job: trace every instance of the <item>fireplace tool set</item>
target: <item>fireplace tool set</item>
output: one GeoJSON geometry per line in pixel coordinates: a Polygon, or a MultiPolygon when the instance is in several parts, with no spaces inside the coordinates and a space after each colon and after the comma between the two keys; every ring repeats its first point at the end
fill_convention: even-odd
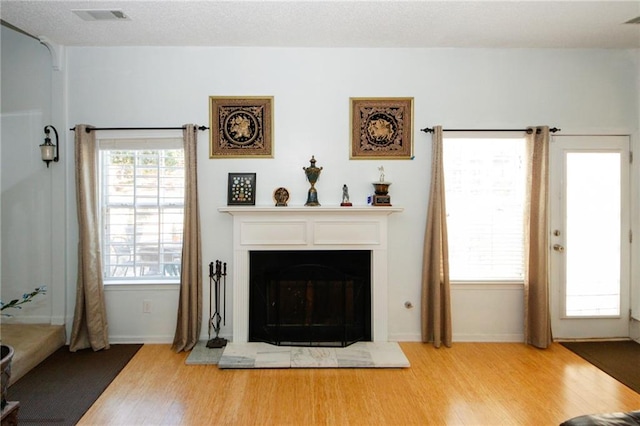
{"type": "Polygon", "coordinates": [[[209,263],[210,293],[209,308],[209,325],[208,329],[209,339],[206,345],[207,348],[220,348],[225,347],[227,343],[227,339],[219,337],[220,327],[221,320],[226,326],[226,286],[227,264],[216,259],[214,272],[214,262],[209,263]],[[223,304],[223,314],[225,317],[221,317],[220,310],[221,281],[224,293],[223,304]],[[211,314],[212,306],[211,299],[213,295],[215,298],[215,312],[211,314]],[[213,329],[215,332],[215,338],[211,339],[211,333],[213,329]]]}

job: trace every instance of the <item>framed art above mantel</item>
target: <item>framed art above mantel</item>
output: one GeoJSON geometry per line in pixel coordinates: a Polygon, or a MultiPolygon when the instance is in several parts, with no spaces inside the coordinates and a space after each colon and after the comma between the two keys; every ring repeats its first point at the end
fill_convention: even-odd
{"type": "Polygon", "coordinates": [[[351,128],[351,142],[350,159],[411,159],[413,154],[413,98],[350,98],[351,128]]]}
{"type": "Polygon", "coordinates": [[[243,97],[209,96],[210,118],[210,158],[235,158],[242,157],[273,158],[273,97],[243,97]]]}

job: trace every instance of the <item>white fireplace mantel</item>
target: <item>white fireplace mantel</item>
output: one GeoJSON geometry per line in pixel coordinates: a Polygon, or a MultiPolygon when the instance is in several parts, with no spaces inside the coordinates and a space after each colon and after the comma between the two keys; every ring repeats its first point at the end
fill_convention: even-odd
{"type": "Polygon", "coordinates": [[[339,207],[270,207],[248,206],[229,206],[218,208],[219,212],[233,215],[233,343],[244,343],[248,341],[249,318],[249,251],[286,250],[370,250],[372,254],[371,289],[372,341],[385,343],[388,339],[388,260],[387,251],[388,215],[397,212],[402,212],[404,208],[387,206],[339,207]]]}

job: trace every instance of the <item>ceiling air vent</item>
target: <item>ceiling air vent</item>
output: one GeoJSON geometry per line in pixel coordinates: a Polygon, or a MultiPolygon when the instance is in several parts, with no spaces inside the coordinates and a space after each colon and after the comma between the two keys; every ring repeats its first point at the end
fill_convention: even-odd
{"type": "Polygon", "coordinates": [[[625,22],[627,24],[640,24],[640,16],[637,17],[625,22]]]}
{"type": "Polygon", "coordinates": [[[85,9],[81,10],[73,10],[71,11],[82,19],[86,21],[102,21],[109,20],[113,21],[122,20],[130,20],[130,18],[121,11],[123,10],[112,10],[85,9]]]}

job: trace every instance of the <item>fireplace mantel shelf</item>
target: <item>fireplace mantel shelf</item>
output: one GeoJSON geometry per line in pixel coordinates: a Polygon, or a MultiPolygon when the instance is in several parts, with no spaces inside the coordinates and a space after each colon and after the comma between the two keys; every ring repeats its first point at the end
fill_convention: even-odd
{"type": "Polygon", "coordinates": [[[237,213],[272,213],[276,212],[289,213],[336,213],[336,212],[349,214],[350,213],[358,214],[367,213],[378,213],[391,214],[397,212],[402,212],[405,208],[390,206],[354,206],[350,207],[330,206],[319,206],[315,207],[301,206],[289,206],[285,207],[265,206],[226,206],[217,208],[219,212],[226,213],[233,215],[237,213]]]}

